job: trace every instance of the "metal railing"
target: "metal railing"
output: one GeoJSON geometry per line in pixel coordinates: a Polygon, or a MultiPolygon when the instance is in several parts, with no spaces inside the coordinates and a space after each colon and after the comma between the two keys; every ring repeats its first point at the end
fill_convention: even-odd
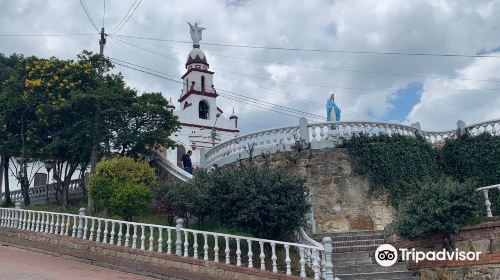
{"type": "Polygon", "coordinates": [[[333,280],[331,257],[332,251],[330,238],[326,244],[321,244],[315,241],[307,240],[305,244],[279,241],[197,230],[185,228],[183,219],[177,219],[177,227],[132,222],[88,216],[85,215],[85,208],[81,208],[79,215],[51,212],[27,210],[21,209],[21,203],[17,202],[15,209],[9,208],[0,208],[0,227],[4,227],[55,235],[69,236],[86,240],[139,250],[161,252],[186,258],[201,259],[216,263],[223,262],[229,265],[241,266],[290,275],[294,271],[296,275],[302,278],[307,278],[306,267],[309,263],[312,270],[312,279],[323,279],[333,280]],[[292,262],[292,254],[298,255],[298,264],[292,262]]]}

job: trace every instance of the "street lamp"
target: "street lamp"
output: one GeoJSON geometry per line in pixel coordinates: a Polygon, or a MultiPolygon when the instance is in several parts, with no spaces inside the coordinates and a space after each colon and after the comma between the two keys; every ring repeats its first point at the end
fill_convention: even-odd
{"type": "Polygon", "coordinates": [[[49,196],[49,174],[52,168],[53,168],[53,164],[52,161],[48,160],[44,162],[44,166],[47,171],[46,194],[47,203],[51,202],[50,201],[49,196]]]}
{"type": "Polygon", "coordinates": [[[212,139],[212,146],[215,147],[215,142],[217,134],[216,133],[216,124],[218,119],[221,115],[222,114],[218,113],[217,112],[216,117],[213,128],[212,129],[211,137],[212,139]]]}

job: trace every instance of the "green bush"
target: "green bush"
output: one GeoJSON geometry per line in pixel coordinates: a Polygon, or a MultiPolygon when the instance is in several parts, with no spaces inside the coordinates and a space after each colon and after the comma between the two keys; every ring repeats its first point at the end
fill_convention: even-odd
{"type": "Polygon", "coordinates": [[[89,191],[95,203],[97,209],[107,208],[108,215],[119,215],[123,218],[128,220],[137,215],[143,210],[147,210],[152,197],[152,193],[151,189],[156,186],[156,177],[154,169],[145,162],[135,162],[132,158],[124,157],[108,159],[102,161],[97,164],[95,173],[90,176],[89,191]]]}
{"type": "Polygon", "coordinates": [[[390,189],[391,201],[394,206],[398,206],[399,202],[412,192],[413,186],[409,183],[417,181],[431,181],[435,180],[441,176],[437,154],[435,149],[423,137],[415,137],[396,135],[390,136],[386,135],[370,136],[362,134],[354,136],[349,139],[344,140],[340,147],[346,148],[358,163],[357,172],[370,177],[374,184],[375,189],[385,188],[390,189]]]}
{"type": "Polygon", "coordinates": [[[444,169],[446,174],[461,182],[471,179],[475,180],[479,186],[486,186],[500,183],[500,137],[487,134],[483,134],[476,136],[472,136],[468,134],[464,134],[456,139],[447,142],[442,150],[442,156],[444,169]]]}
{"type": "Polygon", "coordinates": [[[138,215],[145,210],[149,208],[152,197],[152,192],[151,188],[141,184],[131,183],[125,183],[125,185],[115,187],[115,191],[110,198],[110,208],[113,213],[120,216],[126,220],[131,221],[133,217],[138,215]]]}
{"type": "Polygon", "coordinates": [[[414,239],[421,236],[435,232],[444,231],[450,231],[456,234],[461,227],[480,219],[484,216],[483,201],[479,193],[475,192],[475,186],[472,182],[468,181],[462,184],[448,179],[443,179],[436,182],[419,182],[415,183],[418,187],[418,191],[411,194],[404,200],[400,204],[400,211],[396,216],[394,222],[396,233],[401,236],[408,239],[414,239]]]}
{"type": "Polygon", "coordinates": [[[231,166],[217,169],[210,172],[199,171],[191,181],[178,185],[162,185],[156,193],[157,209],[162,209],[164,214],[168,216],[181,215],[185,217],[196,216],[201,223],[208,217],[218,221],[221,225],[241,229],[261,238],[285,238],[296,229],[305,223],[305,215],[309,210],[307,199],[308,192],[303,178],[293,175],[285,169],[271,166],[267,163],[259,164],[252,159],[231,166]]]}

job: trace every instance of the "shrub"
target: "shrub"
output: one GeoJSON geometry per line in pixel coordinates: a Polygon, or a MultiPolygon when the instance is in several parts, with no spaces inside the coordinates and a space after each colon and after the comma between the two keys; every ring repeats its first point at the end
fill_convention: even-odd
{"type": "Polygon", "coordinates": [[[158,208],[166,210],[165,214],[169,217],[178,214],[189,216],[196,216],[201,223],[207,217],[217,221],[222,225],[241,229],[251,233],[255,236],[263,238],[286,238],[288,234],[304,224],[305,220],[305,215],[309,210],[307,199],[308,192],[303,178],[290,174],[287,170],[267,164],[258,164],[251,158],[245,162],[241,161],[235,165],[216,169],[210,172],[199,171],[191,181],[178,185],[162,185],[156,193],[156,200],[161,204],[158,208]]]}
{"type": "Polygon", "coordinates": [[[460,182],[464,182],[467,180],[473,179],[477,182],[479,186],[483,186],[492,185],[500,183],[500,137],[491,135],[486,133],[476,136],[465,134],[451,141],[447,141],[442,150],[442,156],[445,172],[460,182]]]}
{"type": "Polygon", "coordinates": [[[461,227],[478,219],[484,216],[482,200],[479,193],[475,192],[474,184],[469,181],[462,184],[448,179],[443,179],[436,182],[419,182],[415,183],[418,187],[418,191],[411,194],[405,200],[401,202],[400,212],[396,215],[394,223],[397,234],[408,239],[413,239],[433,232],[446,231],[457,233],[461,227]]]}
{"type": "Polygon", "coordinates": [[[126,219],[130,219],[140,213],[137,208],[143,204],[142,210],[146,210],[152,196],[151,188],[156,185],[156,176],[153,168],[146,162],[135,162],[132,158],[124,157],[117,157],[119,158],[107,159],[102,161],[97,164],[95,173],[90,176],[89,190],[97,208],[106,208],[109,215],[117,214],[126,219]]]}
{"type": "Polygon", "coordinates": [[[418,137],[395,135],[390,136],[386,135],[370,136],[363,134],[354,136],[349,139],[343,140],[341,147],[347,148],[349,152],[356,160],[358,164],[357,170],[360,174],[367,175],[372,179],[375,188],[379,189],[384,187],[390,189],[391,201],[394,206],[398,206],[399,202],[407,196],[412,190],[411,182],[420,181],[430,181],[438,179],[441,175],[438,159],[436,152],[428,142],[423,137],[418,137]]]}
{"type": "Polygon", "coordinates": [[[112,213],[120,216],[126,220],[131,221],[133,217],[137,216],[146,209],[148,209],[152,198],[152,193],[151,188],[141,184],[131,183],[125,183],[125,185],[117,186],[115,190],[110,199],[110,208],[112,213]]]}

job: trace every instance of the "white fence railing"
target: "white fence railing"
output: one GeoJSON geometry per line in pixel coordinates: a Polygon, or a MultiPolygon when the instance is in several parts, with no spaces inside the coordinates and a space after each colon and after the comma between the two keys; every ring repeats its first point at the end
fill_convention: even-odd
{"type": "Polygon", "coordinates": [[[500,191],[500,184],[496,184],[498,185],[494,185],[478,188],[477,187],[476,191],[482,191],[484,195],[485,199],[485,202],[487,217],[491,218],[493,215],[491,209],[491,202],[489,199],[489,191],[491,190],[498,189],[499,193],[500,191]]]}
{"type": "Polygon", "coordinates": [[[159,165],[166,170],[171,174],[177,178],[182,181],[186,181],[193,178],[193,175],[180,168],[174,163],[168,160],[158,153],[154,153],[154,161],[159,165]]]}
{"type": "Polygon", "coordinates": [[[432,144],[440,143],[448,139],[456,137],[457,133],[462,133],[466,131],[475,136],[487,132],[493,135],[500,135],[500,119],[496,119],[466,126],[462,121],[457,122],[457,129],[453,130],[438,132],[426,131],[420,130],[420,124],[417,123],[411,126],[401,124],[385,122],[359,121],[329,122],[308,124],[306,119],[301,119],[298,126],[291,126],[264,130],[238,137],[222,143],[216,146],[205,154],[204,162],[208,165],[202,167],[209,167],[215,164],[225,164],[233,162],[240,157],[248,156],[248,152],[251,147],[257,152],[266,151],[273,151],[289,148],[296,143],[297,138],[309,143],[325,143],[328,145],[312,145],[312,149],[335,145],[338,140],[362,133],[370,135],[378,135],[380,134],[391,135],[395,134],[413,136],[419,134],[432,144]]]}
{"type": "MultiPolygon", "coordinates": [[[[55,201],[57,192],[56,184],[54,182],[53,184],[36,186],[28,189],[30,200],[32,204],[40,204],[45,203],[49,200],[51,201],[55,201]]],[[[68,195],[70,200],[74,199],[78,199],[83,197],[82,187],[79,180],[71,180],[68,190],[68,195]]],[[[21,190],[10,191],[11,202],[23,201],[23,196],[21,190]]],[[[0,202],[1,201],[2,203],[5,199],[5,193],[2,193],[0,202]]]]}
{"type": "Polygon", "coordinates": [[[196,230],[184,228],[182,219],[178,219],[176,227],[131,222],[94,217],[85,215],[85,208],[81,208],[79,215],[41,211],[23,210],[19,201],[15,209],[9,208],[0,208],[0,227],[4,227],[56,235],[67,236],[123,247],[146,251],[155,251],[187,258],[200,259],[217,263],[222,262],[240,267],[256,268],[261,270],[292,275],[292,271],[302,278],[308,278],[306,266],[310,265],[313,271],[308,274],[315,279],[333,279],[331,256],[332,252],[331,240],[326,239],[329,243],[321,244],[315,241],[304,244],[287,242],[196,230]]]}

